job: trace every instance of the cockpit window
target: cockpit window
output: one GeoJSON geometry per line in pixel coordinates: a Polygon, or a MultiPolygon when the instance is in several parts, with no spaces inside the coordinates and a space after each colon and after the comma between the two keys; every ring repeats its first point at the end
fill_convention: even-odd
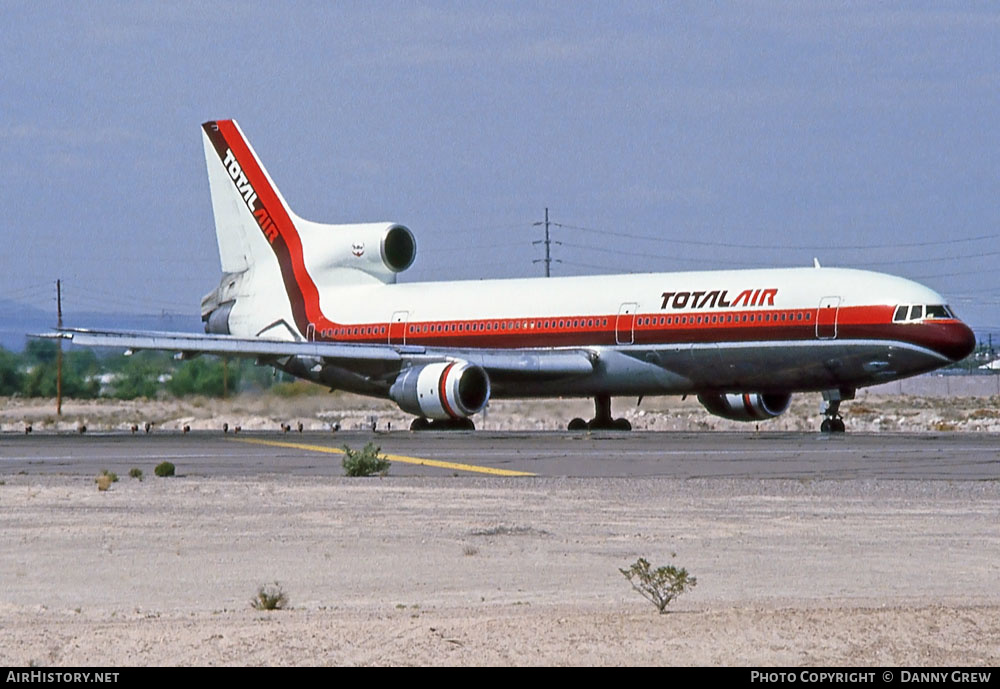
{"type": "Polygon", "coordinates": [[[896,307],[893,317],[894,322],[909,322],[934,319],[954,319],[955,317],[949,306],[943,305],[902,305],[896,307]]]}

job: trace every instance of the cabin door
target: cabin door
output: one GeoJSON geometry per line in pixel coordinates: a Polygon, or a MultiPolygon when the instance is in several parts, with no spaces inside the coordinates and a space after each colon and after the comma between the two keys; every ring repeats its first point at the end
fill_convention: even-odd
{"type": "Polygon", "coordinates": [[[637,303],[622,303],[616,323],[616,340],[617,344],[632,344],[634,340],[634,334],[635,316],[637,308],[637,303]]]}
{"type": "Polygon", "coordinates": [[[841,298],[838,296],[829,296],[821,298],[816,315],[816,337],[819,339],[835,339],[837,336],[837,323],[841,298]]]}
{"type": "Polygon", "coordinates": [[[397,311],[393,313],[388,326],[388,344],[404,345],[406,340],[406,329],[408,321],[408,311],[397,311]]]}

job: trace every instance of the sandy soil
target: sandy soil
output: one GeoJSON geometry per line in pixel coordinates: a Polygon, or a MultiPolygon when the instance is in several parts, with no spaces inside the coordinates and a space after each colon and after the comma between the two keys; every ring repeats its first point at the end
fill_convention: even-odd
{"type": "MultiPolygon", "coordinates": [[[[188,425],[192,430],[221,429],[223,422],[249,430],[279,430],[282,423],[301,424],[308,430],[325,430],[337,423],[342,429],[381,428],[408,428],[413,417],[401,411],[393,402],[343,393],[329,393],[317,386],[303,382],[292,388],[297,394],[290,396],[243,394],[228,400],[193,398],[152,401],[66,400],[62,416],[56,416],[53,400],[0,399],[0,432],[22,432],[27,424],[37,431],[73,432],[82,424],[92,431],[127,430],[134,424],[154,423],[153,429],[177,431],[188,425]]],[[[855,401],[845,402],[841,408],[850,430],[858,432],[896,431],[919,432],[963,431],[974,432],[1000,432],[1000,396],[931,398],[909,395],[875,394],[863,389],[855,401]]],[[[749,425],[712,416],[693,398],[657,397],[644,399],[638,406],[634,398],[615,398],[614,415],[627,417],[636,430],[696,431],[701,430],[746,430],[749,425]]],[[[592,418],[594,411],[593,402],[585,399],[548,400],[492,400],[485,414],[475,416],[477,428],[488,430],[563,430],[572,417],[592,418]]],[[[819,394],[796,395],[787,414],[761,423],[761,430],[816,431],[821,420],[819,394]]]]}
{"type": "Polygon", "coordinates": [[[185,477],[139,481],[124,477],[107,492],[98,492],[92,479],[6,475],[0,488],[0,664],[91,665],[335,664],[340,665],[718,664],[729,665],[996,665],[1000,660],[1000,489],[996,482],[490,479],[297,479],[279,475],[240,480],[185,477]],[[659,616],[617,571],[642,555],[655,564],[676,563],[698,578],[698,585],[659,616]],[[278,580],[290,599],[291,609],[264,613],[248,605],[258,586],[278,580]]]}
{"type": "MultiPolygon", "coordinates": [[[[829,482],[416,478],[306,480],[274,475],[245,480],[192,478],[122,480],[100,493],[90,477],[0,475],[0,663],[20,665],[410,664],[421,665],[637,664],[730,665],[996,665],[1000,660],[1000,486],[994,482],[836,481],[829,482]],[[698,585],[659,616],[617,571],[641,556],[658,565],[673,562],[697,576],[698,585]],[[291,610],[256,612],[248,604],[258,587],[277,580],[290,597],[291,610]]],[[[309,429],[405,426],[410,420],[390,403],[305,388],[297,395],[137,402],[67,402],[60,418],[49,400],[5,400],[0,410],[0,432],[73,431],[82,423],[92,430],[124,430],[148,420],[161,430],[221,428],[222,423],[265,430],[300,421],[309,429]]],[[[959,397],[936,401],[914,396],[864,394],[844,407],[851,430],[1000,431],[1000,398],[959,397]]],[[[617,400],[615,410],[641,429],[684,430],[746,428],[708,415],[693,398],[617,400]]],[[[494,403],[476,425],[489,429],[555,429],[593,409],[586,399],[494,403]]],[[[820,396],[803,394],[769,429],[815,430],[820,396]]]]}

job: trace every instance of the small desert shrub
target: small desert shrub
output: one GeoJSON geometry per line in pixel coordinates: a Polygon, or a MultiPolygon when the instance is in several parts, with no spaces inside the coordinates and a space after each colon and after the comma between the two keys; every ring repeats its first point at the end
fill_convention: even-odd
{"type": "Polygon", "coordinates": [[[129,472],[129,476],[134,479],[138,479],[139,481],[143,481],[143,474],[142,470],[136,467],[132,467],[129,472]]]}
{"type": "Polygon", "coordinates": [[[288,599],[277,580],[272,584],[264,585],[259,588],[257,594],[251,601],[251,608],[258,610],[267,610],[265,611],[285,609],[288,605],[288,599]]]}
{"type": "Polygon", "coordinates": [[[175,475],[175,466],[171,462],[165,461],[157,465],[154,469],[155,475],[159,477],[167,477],[175,475]]]}
{"type": "Polygon", "coordinates": [[[95,480],[97,487],[99,491],[107,491],[110,487],[112,482],[110,476],[106,474],[100,474],[95,480]]]}
{"type": "MultiPolygon", "coordinates": [[[[119,478],[116,473],[110,471],[106,469],[102,469],[96,480],[94,481],[100,484],[102,478],[106,479],[109,487],[111,483],[118,482],[119,478]]],[[[108,488],[104,488],[101,490],[105,490],[108,488]]]]}
{"type": "Polygon", "coordinates": [[[630,568],[618,570],[629,580],[632,587],[658,608],[660,614],[665,614],[667,606],[673,599],[688,589],[696,586],[696,578],[690,576],[686,570],[682,568],[678,569],[672,565],[665,566],[652,570],[648,561],[640,557],[630,568]]]}
{"type": "Polygon", "coordinates": [[[968,417],[975,420],[981,419],[996,418],[1000,415],[1000,411],[989,409],[981,409],[983,408],[974,410],[968,417]]]}
{"type": "Polygon", "coordinates": [[[386,475],[390,466],[389,460],[380,454],[380,448],[370,441],[362,450],[353,450],[348,446],[344,446],[345,456],[342,463],[346,476],[352,477],[363,476],[370,476],[374,474],[386,475]]]}

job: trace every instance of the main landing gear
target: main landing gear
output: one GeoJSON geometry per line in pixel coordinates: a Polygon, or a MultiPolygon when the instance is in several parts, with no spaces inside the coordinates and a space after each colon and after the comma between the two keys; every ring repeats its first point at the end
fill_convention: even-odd
{"type": "Polygon", "coordinates": [[[589,430],[606,430],[631,431],[631,423],[625,418],[613,419],[611,415],[611,399],[609,395],[596,395],[595,400],[595,418],[589,421],[579,418],[574,418],[568,425],[568,430],[572,431],[589,430]]]}
{"type": "Polygon", "coordinates": [[[820,429],[822,433],[826,434],[835,433],[844,433],[846,429],[844,420],[839,412],[840,403],[845,400],[854,399],[855,394],[855,390],[834,390],[830,391],[822,391],[823,401],[821,407],[821,411],[826,418],[822,421],[820,429]]]}
{"type": "Polygon", "coordinates": [[[422,431],[426,430],[435,431],[453,431],[457,430],[470,431],[475,431],[475,424],[471,418],[460,418],[441,420],[432,420],[422,417],[417,417],[412,422],[410,426],[410,431],[422,431]]]}

